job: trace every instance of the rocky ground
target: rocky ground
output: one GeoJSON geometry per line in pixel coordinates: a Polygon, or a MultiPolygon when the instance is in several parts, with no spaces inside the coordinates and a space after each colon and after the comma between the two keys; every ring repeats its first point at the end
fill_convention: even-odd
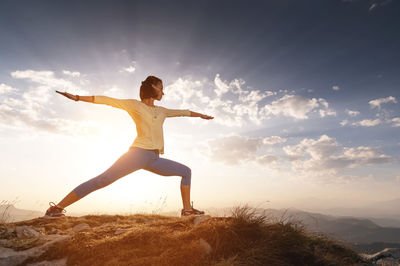
{"type": "MultiPolygon", "coordinates": [[[[158,217],[138,215],[130,217],[106,216],[101,216],[69,217],[66,219],[50,219],[39,218],[27,221],[19,222],[0,227],[0,266],[20,265],[29,260],[33,261],[41,256],[51,247],[58,243],[59,245],[64,242],[82,236],[95,235],[98,237],[113,238],[130,232],[134,232],[145,226],[157,225],[160,221],[158,217]]],[[[67,265],[67,257],[50,261],[46,260],[30,263],[27,265],[67,265]]],[[[207,253],[211,252],[211,246],[202,238],[198,239],[199,251],[207,253]]],[[[193,226],[196,226],[200,223],[210,218],[210,216],[205,215],[192,218],[193,226]]],[[[182,231],[177,228],[169,233],[173,235],[180,235],[182,231]]]]}
{"type": "Polygon", "coordinates": [[[92,215],[62,219],[49,219],[39,218],[14,223],[0,224],[0,266],[25,265],[129,265],[289,265],[399,265],[399,250],[387,250],[379,254],[360,256],[343,244],[328,238],[309,234],[295,224],[270,223],[262,217],[255,217],[251,213],[242,210],[229,217],[192,216],[183,218],[157,215],[92,215]]]}

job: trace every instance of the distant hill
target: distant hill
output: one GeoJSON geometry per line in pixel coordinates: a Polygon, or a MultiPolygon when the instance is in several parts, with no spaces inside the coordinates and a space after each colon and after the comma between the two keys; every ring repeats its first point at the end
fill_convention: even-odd
{"type": "Polygon", "coordinates": [[[312,204],[302,204],[312,206],[307,208],[303,208],[303,210],[316,212],[331,215],[349,216],[356,217],[363,217],[371,219],[378,223],[382,226],[400,227],[400,199],[395,199],[387,201],[381,201],[368,203],[363,206],[355,207],[344,207],[340,206],[334,207],[332,206],[334,201],[327,201],[330,203],[326,205],[332,207],[324,208],[316,207],[325,203],[325,200],[315,199],[315,202],[320,202],[313,207],[312,204]]]}
{"type": "Polygon", "coordinates": [[[0,205],[0,221],[13,222],[26,220],[38,217],[44,215],[44,213],[42,212],[30,210],[20,209],[15,208],[12,204],[6,204],[4,205],[0,205]]]}
{"type": "Polygon", "coordinates": [[[375,242],[400,243],[400,228],[386,227],[382,227],[368,219],[340,216],[325,215],[317,213],[306,212],[295,209],[282,209],[278,210],[274,209],[266,209],[264,210],[257,210],[261,212],[264,211],[277,219],[284,217],[294,220],[302,222],[308,230],[316,232],[322,232],[330,235],[343,241],[355,243],[371,243],[375,242]]]}
{"type": "MultiPolygon", "coordinates": [[[[45,210],[41,211],[29,210],[16,208],[14,205],[10,204],[2,204],[4,205],[0,205],[0,222],[15,222],[33,219],[34,218],[42,217],[45,213],[45,210]]],[[[72,213],[68,215],[76,216],[80,216],[83,214],[77,213],[72,213]]]]}
{"type": "Polygon", "coordinates": [[[400,198],[396,199],[395,199],[387,201],[380,201],[372,204],[371,208],[378,209],[386,211],[389,211],[398,215],[400,215],[399,210],[400,210],[399,205],[400,207],[400,198]]]}

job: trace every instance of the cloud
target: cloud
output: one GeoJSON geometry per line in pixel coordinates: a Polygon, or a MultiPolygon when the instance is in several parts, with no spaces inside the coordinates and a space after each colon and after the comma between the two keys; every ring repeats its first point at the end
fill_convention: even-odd
{"type": "Polygon", "coordinates": [[[355,116],[359,115],[361,113],[359,111],[355,111],[346,109],[346,113],[349,115],[354,117],[355,116]]]}
{"type": "Polygon", "coordinates": [[[350,122],[346,119],[345,119],[341,121],[340,124],[342,126],[344,126],[348,124],[350,122]]]}
{"type": "Polygon", "coordinates": [[[371,108],[376,108],[380,109],[381,106],[380,105],[384,103],[388,103],[390,102],[397,103],[397,101],[395,97],[392,96],[388,96],[390,97],[376,99],[374,100],[369,101],[369,103],[371,108]]]}
{"type": "Polygon", "coordinates": [[[287,141],[279,136],[252,138],[234,134],[230,134],[206,141],[205,148],[202,153],[206,155],[211,161],[224,163],[228,165],[238,165],[244,163],[256,163],[261,166],[280,170],[284,169],[285,173],[289,173],[296,178],[304,178],[324,183],[339,182],[347,182],[363,178],[352,175],[345,174],[343,170],[360,167],[371,166],[389,163],[393,161],[393,158],[383,153],[379,147],[357,146],[359,147],[344,147],[339,144],[336,139],[323,134],[318,138],[314,139],[310,138],[305,138],[301,140],[296,144],[278,147],[273,150],[269,149],[268,145],[280,144],[287,141]]]}
{"type": "MultiPolygon", "coordinates": [[[[279,159],[280,158],[274,155],[262,155],[256,158],[256,162],[261,165],[268,166],[268,165],[273,166],[279,159]]],[[[275,166],[274,168],[276,168],[275,166]]]]}
{"type": "Polygon", "coordinates": [[[389,122],[391,122],[393,127],[400,127],[400,118],[398,117],[396,117],[389,120],[389,122]]]}
{"type": "Polygon", "coordinates": [[[36,85],[32,86],[22,92],[19,89],[15,97],[9,97],[0,102],[0,122],[3,126],[10,127],[27,127],[58,134],[79,135],[83,135],[95,133],[96,129],[88,122],[76,122],[64,119],[51,117],[55,114],[50,105],[50,99],[56,95],[53,90],[64,88],[78,92],[86,92],[68,80],[56,78],[53,71],[42,71],[27,70],[11,72],[11,76],[18,79],[26,79],[36,85]]]}
{"type": "Polygon", "coordinates": [[[372,11],[378,8],[388,4],[393,1],[391,0],[376,0],[375,2],[371,4],[368,10],[371,12],[372,11]]]}
{"type": "Polygon", "coordinates": [[[274,136],[267,138],[251,138],[238,135],[233,134],[229,135],[223,136],[217,138],[208,140],[207,143],[207,149],[205,153],[209,158],[210,160],[217,161],[225,163],[229,165],[235,165],[239,164],[243,162],[250,162],[248,161],[256,162],[262,165],[267,165],[272,164],[278,160],[277,156],[269,154],[257,155],[257,151],[262,148],[264,144],[270,145],[282,142],[284,140],[278,136],[274,136]]]}
{"type": "Polygon", "coordinates": [[[337,146],[337,143],[335,139],[331,138],[326,135],[322,135],[318,140],[308,139],[303,139],[298,145],[286,146],[282,149],[290,156],[298,158],[305,156],[308,152],[312,158],[316,159],[320,159],[328,157],[334,153],[337,146]]]}
{"type": "Polygon", "coordinates": [[[332,90],[336,91],[340,90],[340,87],[338,86],[334,86],[333,85],[332,90]]]}
{"type": "Polygon", "coordinates": [[[329,104],[325,99],[321,98],[319,98],[318,101],[324,108],[325,109],[319,109],[319,113],[320,117],[331,116],[335,116],[336,114],[336,112],[332,109],[329,108],[329,104]]]}
{"type": "Polygon", "coordinates": [[[268,145],[272,145],[286,142],[288,140],[279,136],[270,136],[272,137],[268,137],[263,139],[263,143],[268,145]]]}
{"type": "Polygon", "coordinates": [[[114,86],[111,87],[111,88],[104,91],[103,94],[111,97],[120,98],[125,96],[125,94],[124,90],[114,85],[114,86]]]}
{"type": "Polygon", "coordinates": [[[136,62],[134,61],[132,61],[131,65],[122,69],[122,70],[119,71],[122,72],[134,73],[136,69],[136,62]]]}
{"type": "Polygon", "coordinates": [[[25,79],[31,82],[39,84],[37,87],[31,87],[26,91],[22,95],[29,105],[35,108],[41,109],[43,104],[45,104],[54,94],[54,89],[59,90],[66,90],[73,94],[89,94],[86,90],[81,89],[80,86],[76,85],[71,81],[55,77],[54,71],[43,71],[25,70],[23,71],[17,71],[11,72],[11,77],[18,79],[25,79]]]}
{"type": "Polygon", "coordinates": [[[368,11],[371,12],[378,8],[382,7],[392,2],[392,0],[375,0],[371,1],[353,0],[342,0],[342,2],[346,2],[351,3],[361,2],[363,3],[367,2],[368,6],[369,6],[368,11]]]}
{"type": "Polygon", "coordinates": [[[242,79],[234,79],[230,82],[222,81],[219,74],[217,73],[214,79],[215,88],[214,91],[217,95],[219,97],[229,92],[233,94],[239,94],[239,101],[243,103],[252,102],[258,102],[265,98],[276,94],[275,92],[269,91],[262,92],[258,90],[251,90],[251,91],[243,89],[243,86],[246,82],[242,79]]]}
{"type": "Polygon", "coordinates": [[[258,125],[260,125],[263,119],[267,119],[268,118],[263,116],[262,111],[259,105],[262,100],[276,94],[276,92],[268,91],[261,92],[260,90],[247,90],[243,88],[245,81],[242,79],[234,79],[230,82],[222,81],[219,74],[216,74],[214,81],[216,97],[212,100],[207,108],[209,112],[216,113],[216,119],[217,115],[221,115],[221,119],[218,120],[219,123],[230,126],[242,126],[250,121],[258,125]],[[236,100],[222,100],[222,96],[229,96],[236,100]]]}
{"type": "Polygon", "coordinates": [[[316,98],[309,99],[301,96],[293,95],[286,95],[281,98],[275,101],[270,104],[264,106],[264,110],[266,115],[271,115],[269,114],[277,115],[281,114],[285,116],[292,117],[298,119],[306,119],[308,118],[307,114],[313,110],[314,108],[318,107],[318,102],[316,98]]]}
{"type": "Polygon", "coordinates": [[[320,116],[324,117],[328,115],[336,115],[335,111],[329,108],[329,104],[325,99],[321,98],[318,99],[314,98],[310,99],[302,96],[294,95],[284,95],[283,97],[275,101],[270,104],[265,105],[263,109],[263,113],[268,116],[269,115],[283,115],[288,117],[292,117],[296,119],[309,119],[308,115],[314,110],[321,106],[322,108],[318,110],[320,116]]]}
{"type": "MultiPolygon", "coordinates": [[[[202,88],[205,84],[203,81],[192,81],[191,79],[179,78],[175,82],[165,87],[164,91],[166,100],[178,100],[182,101],[184,105],[189,104],[189,99],[193,98],[198,98],[202,102],[208,102],[211,98],[204,96],[202,88]]],[[[195,100],[197,99],[192,99],[195,100]]]]}
{"type": "MultiPolygon", "coordinates": [[[[78,136],[87,136],[100,133],[93,122],[83,122],[75,121],[59,118],[46,117],[41,113],[28,107],[18,109],[6,104],[0,104],[0,123],[6,127],[23,128],[27,127],[46,132],[58,134],[78,136]]],[[[23,106],[24,104],[22,101],[14,104],[15,105],[23,106]]]]}
{"type": "Polygon", "coordinates": [[[236,135],[229,135],[210,140],[208,140],[208,144],[210,149],[210,153],[209,154],[211,158],[232,165],[237,164],[241,161],[254,160],[256,159],[255,152],[262,146],[263,142],[263,138],[250,138],[242,136],[236,135]]]}
{"type": "Polygon", "coordinates": [[[351,148],[345,147],[343,150],[343,154],[333,159],[337,161],[332,163],[339,163],[340,167],[348,167],[353,168],[358,166],[367,165],[374,165],[388,163],[393,159],[389,155],[381,154],[379,148],[373,147],[359,146],[361,147],[351,148]]]}
{"type": "MultiPolygon", "coordinates": [[[[385,122],[386,123],[388,123],[392,125],[392,127],[400,127],[400,118],[398,117],[393,117],[395,118],[390,118],[383,120],[379,118],[373,120],[371,119],[366,119],[359,121],[351,123],[351,125],[356,126],[371,127],[376,126],[385,122]]],[[[343,120],[341,123],[342,126],[346,125],[349,123],[348,120],[343,120]]]]}
{"type": "Polygon", "coordinates": [[[0,86],[0,95],[2,94],[6,94],[13,93],[19,90],[15,88],[14,88],[3,83],[1,83],[0,86]]]}
{"type": "MultiPolygon", "coordinates": [[[[218,74],[217,73],[214,79],[214,81],[216,88],[215,90],[214,90],[218,97],[225,93],[229,91],[229,87],[231,87],[225,83],[220,79],[220,75],[218,74]]],[[[244,81],[241,80],[236,83],[239,84],[244,81]]],[[[239,87],[240,89],[240,86],[239,87]]]]}
{"type": "Polygon", "coordinates": [[[80,77],[81,73],[80,75],[80,72],[72,72],[67,70],[63,70],[63,74],[73,77],[80,77]]]}
{"type": "Polygon", "coordinates": [[[345,147],[342,148],[335,139],[323,134],[319,139],[314,139],[304,138],[299,144],[286,146],[283,149],[291,161],[292,169],[296,174],[307,177],[313,177],[327,179],[333,179],[341,175],[340,171],[346,168],[353,168],[363,166],[382,164],[391,162],[392,158],[388,155],[382,154],[379,148],[362,146],[353,148],[345,147]]]}
{"type": "Polygon", "coordinates": [[[370,6],[369,11],[371,11],[379,6],[378,5],[377,3],[374,3],[370,6]]]}
{"type": "MultiPolygon", "coordinates": [[[[324,98],[308,98],[296,95],[285,95],[269,104],[261,104],[265,99],[272,96],[277,95],[278,92],[257,90],[244,85],[246,82],[242,79],[234,79],[229,82],[222,80],[219,74],[216,74],[211,84],[207,79],[194,81],[190,78],[179,78],[173,83],[165,88],[165,99],[173,101],[181,101],[180,108],[195,109],[215,117],[214,122],[222,125],[234,127],[241,127],[251,122],[257,125],[261,125],[263,121],[269,119],[273,116],[283,115],[297,119],[308,119],[308,115],[312,112],[318,113],[320,117],[332,116],[337,115],[335,111],[329,107],[329,103],[324,98]]],[[[280,90],[279,93],[287,93],[287,90],[280,90]]]]}
{"type": "MultiPolygon", "coordinates": [[[[179,78],[174,82],[166,87],[165,85],[164,91],[165,95],[164,97],[167,102],[172,101],[176,101],[180,102],[180,108],[185,109],[190,109],[194,111],[200,112],[205,110],[204,106],[208,104],[215,103],[218,99],[210,100],[210,97],[206,96],[203,91],[203,87],[206,86],[206,81],[194,80],[190,78],[179,78]]],[[[217,113],[208,111],[208,113],[213,116],[217,116],[217,113]]],[[[214,119],[218,122],[219,117],[214,119]]]]}
{"type": "Polygon", "coordinates": [[[366,119],[361,121],[355,122],[352,123],[352,125],[356,126],[371,127],[376,126],[382,123],[382,121],[378,118],[379,119],[369,120],[371,119],[366,119]]]}
{"type": "Polygon", "coordinates": [[[63,79],[55,78],[54,73],[55,72],[49,71],[39,71],[29,70],[26,70],[22,71],[16,71],[11,73],[12,78],[23,79],[27,79],[33,82],[41,84],[49,87],[61,89],[73,89],[77,87],[71,82],[67,80],[63,79]]]}
{"type": "Polygon", "coordinates": [[[241,79],[235,79],[230,82],[223,81],[218,73],[211,84],[205,79],[200,81],[198,80],[194,81],[190,78],[180,78],[170,85],[165,88],[165,96],[166,100],[177,101],[181,101],[180,108],[192,108],[214,116],[213,122],[227,126],[240,127],[250,122],[260,125],[263,119],[267,119],[260,111],[259,103],[265,98],[277,94],[268,90],[263,92],[256,90],[247,90],[243,88],[245,81],[241,79]]]}

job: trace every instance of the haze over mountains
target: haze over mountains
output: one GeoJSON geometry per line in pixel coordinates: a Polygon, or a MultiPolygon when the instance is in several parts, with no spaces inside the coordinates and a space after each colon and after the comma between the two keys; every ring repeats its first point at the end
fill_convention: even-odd
{"type": "Polygon", "coordinates": [[[315,212],[327,215],[342,216],[350,216],[354,217],[367,218],[381,226],[394,227],[400,227],[400,198],[384,201],[378,201],[365,203],[361,203],[349,200],[339,199],[330,199],[330,200],[311,197],[307,198],[301,199],[291,202],[274,203],[271,207],[276,209],[285,208],[288,206],[310,212],[315,212]]]}

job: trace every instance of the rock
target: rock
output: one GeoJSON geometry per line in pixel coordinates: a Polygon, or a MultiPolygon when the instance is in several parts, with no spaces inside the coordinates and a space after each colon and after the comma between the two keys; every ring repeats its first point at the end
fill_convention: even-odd
{"type": "Polygon", "coordinates": [[[10,254],[15,252],[14,250],[10,248],[0,247],[0,259],[6,257],[10,254]]]}
{"type": "Polygon", "coordinates": [[[17,226],[15,230],[18,238],[27,238],[36,237],[40,235],[41,234],[29,226],[17,226]]]}
{"type": "Polygon", "coordinates": [[[372,265],[394,266],[398,266],[400,265],[400,261],[396,259],[390,258],[386,258],[384,259],[380,259],[376,261],[377,262],[372,265]]]}
{"type": "Polygon", "coordinates": [[[34,230],[35,230],[42,234],[45,234],[46,231],[44,227],[37,227],[39,228],[34,228],[34,230]]]}
{"type": "Polygon", "coordinates": [[[77,232],[85,230],[91,230],[91,227],[86,223],[83,223],[79,224],[73,227],[72,230],[72,231],[77,232]]]}
{"type": "Polygon", "coordinates": [[[202,222],[211,218],[211,216],[207,215],[203,215],[196,217],[193,222],[194,222],[195,227],[196,226],[202,222]]]}
{"type": "Polygon", "coordinates": [[[0,266],[10,266],[19,265],[24,262],[28,258],[30,258],[39,256],[47,250],[47,248],[57,242],[64,241],[70,237],[67,235],[48,235],[40,237],[43,239],[48,240],[45,244],[21,251],[16,251],[10,248],[0,247],[0,266]]]}
{"type": "Polygon", "coordinates": [[[44,261],[36,263],[28,264],[26,265],[29,266],[62,266],[67,265],[67,258],[63,258],[63,259],[48,261],[44,261]]]}
{"type": "Polygon", "coordinates": [[[400,248],[386,248],[376,253],[371,255],[367,254],[361,254],[363,257],[371,261],[376,261],[382,259],[389,258],[397,260],[400,262],[400,248]]]}
{"type": "Polygon", "coordinates": [[[104,227],[116,225],[115,224],[114,222],[107,222],[109,223],[104,223],[98,227],[104,227]]]}
{"type": "Polygon", "coordinates": [[[208,242],[201,238],[199,241],[200,245],[208,255],[210,253],[212,252],[212,248],[208,242]]]}
{"type": "Polygon", "coordinates": [[[179,235],[182,233],[179,231],[174,231],[173,230],[172,235],[179,235]]]}
{"type": "Polygon", "coordinates": [[[129,230],[130,229],[118,229],[113,233],[116,235],[122,234],[123,233],[129,230]]]}
{"type": "Polygon", "coordinates": [[[144,217],[142,218],[133,219],[135,220],[135,223],[150,223],[151,221],[152,220],[144,217]]]}
{"type": "Polygon", "coordinates": [[[1,228],[0,235],[1,238],[7,238],[15,234],[15,229],[11,228],[1,228]]]}

